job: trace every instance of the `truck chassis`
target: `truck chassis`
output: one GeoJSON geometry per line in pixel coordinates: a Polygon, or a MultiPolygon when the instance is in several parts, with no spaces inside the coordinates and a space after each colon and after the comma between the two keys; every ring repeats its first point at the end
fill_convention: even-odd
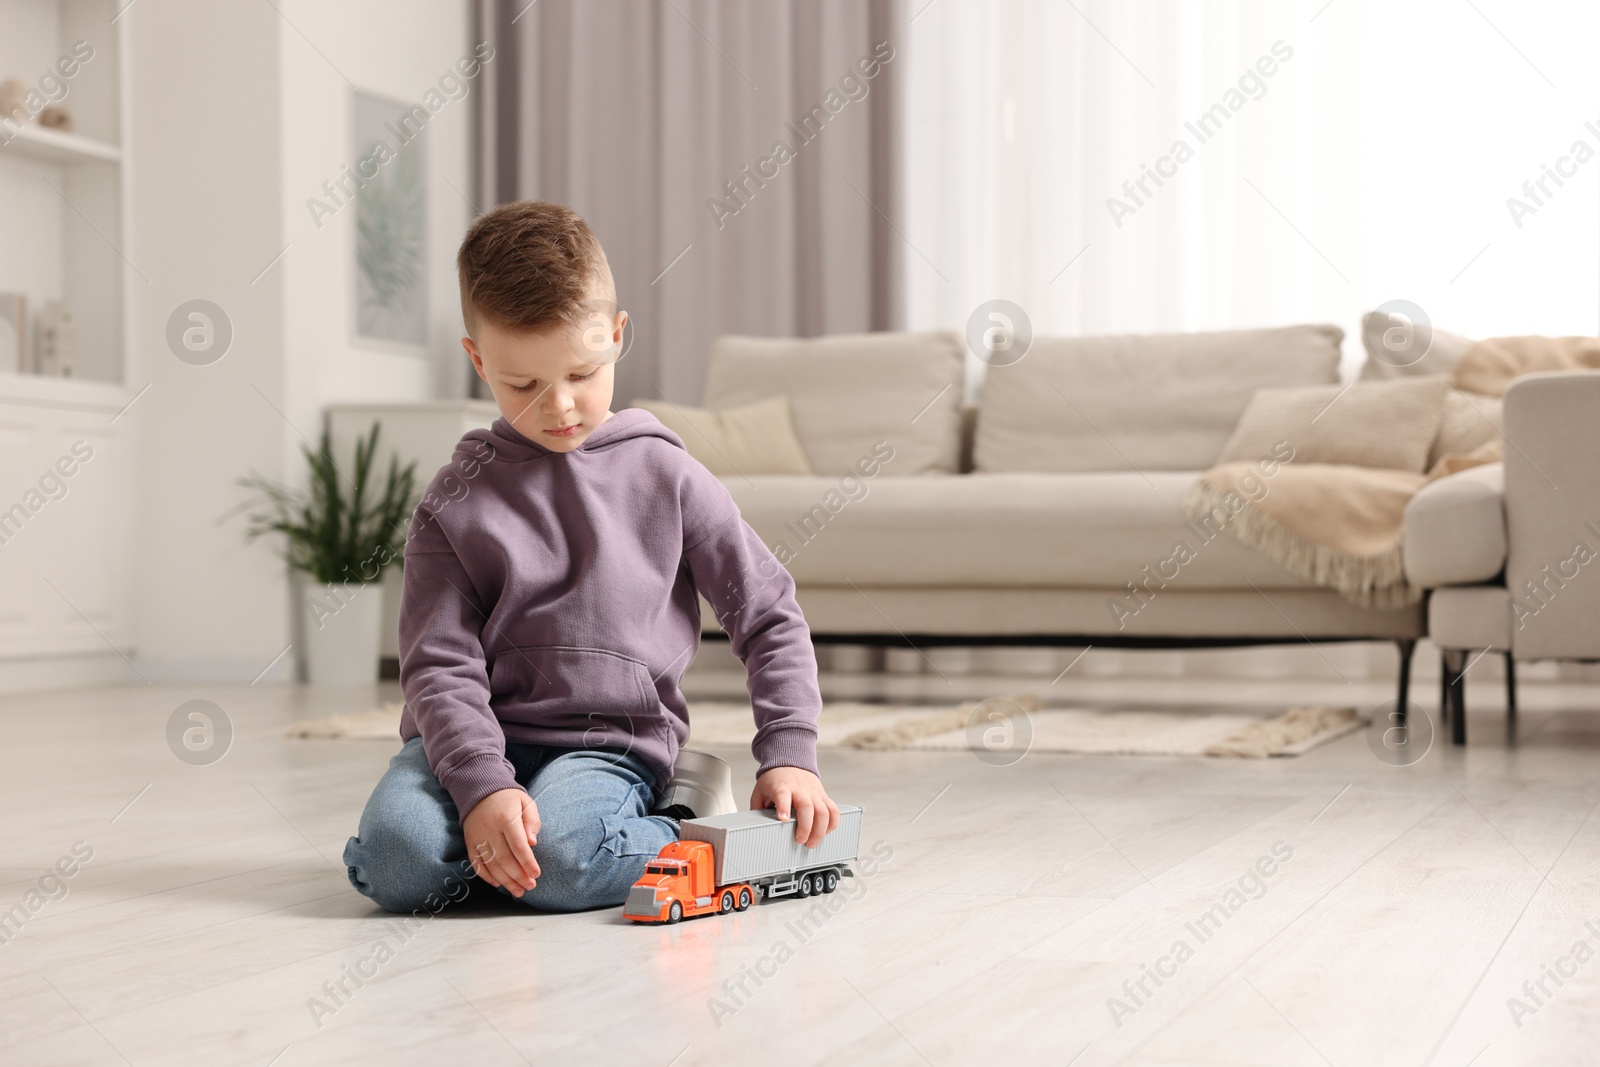
{"type": "Polygon", "coordinates": [[[849,867],[840,864],[794,872],[789,875],[760,880],[754,883],[758,893],[766,899],[794,895],[802,897],[835,892],[839,878],[855,876],[849,867]]]}

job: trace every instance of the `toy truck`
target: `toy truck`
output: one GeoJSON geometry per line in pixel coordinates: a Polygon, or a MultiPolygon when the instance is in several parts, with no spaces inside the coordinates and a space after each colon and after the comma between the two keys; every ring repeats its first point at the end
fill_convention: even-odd
{"type": "Polygon", "coordinates": [[[794,821],[779,821],[772,810],[746,811],[680,822],[681,840],[665,846],[630,890],[622,912],[629,921],[652,923],[675,923],[687,917],[747,910],[756,899],[834,892],[840,878],[854,876],[847,863],[858,858],[862,807],[840,805],[840,824],[813,850],[796,841],[794,821]]]}

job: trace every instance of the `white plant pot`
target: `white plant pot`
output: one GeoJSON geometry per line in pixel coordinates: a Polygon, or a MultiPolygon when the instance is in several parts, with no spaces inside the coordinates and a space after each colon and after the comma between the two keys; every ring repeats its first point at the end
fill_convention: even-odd
{"type": "Polygon", "coordinates": [[[322,584],[307,580],[301,589],[301,629],[304,636],[308,680],[311,684],[336,685],[376,684],[379,675],[383,608],[382,583],[322,584]]]}

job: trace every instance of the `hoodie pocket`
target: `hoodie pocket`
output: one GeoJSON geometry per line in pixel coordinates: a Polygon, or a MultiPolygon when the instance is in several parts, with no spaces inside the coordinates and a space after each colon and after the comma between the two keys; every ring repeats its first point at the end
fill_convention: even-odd
{"type": "Polygon", "coordinates": [[[549,743],[570,747],[633,747],[634,738],[659,734],[662,713],[657,692],[644,662],[604,649],[569,646],[528,646],[504,651],[496,655],[490,674],[491,704],[503,722],[524,724],[552,733],[549,743]]]}

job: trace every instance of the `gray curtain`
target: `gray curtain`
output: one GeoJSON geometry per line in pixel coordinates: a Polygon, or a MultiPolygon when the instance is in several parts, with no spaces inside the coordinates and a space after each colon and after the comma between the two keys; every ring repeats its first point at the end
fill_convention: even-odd
{"type": "Polygon", "coordinates": [[[696,404],[702,400],[710,345],[722,333],[797,336],[893,329],[902,326],[899,145],[905,18],[900,0],[537,0],[484,0],[479,24],[495,46],[493,92],[480,117],[479,204],[539,198],[568,204],[591,222],[606,250],[634,336],[619,367],[615,407],[645,396],[696,404]]]}

